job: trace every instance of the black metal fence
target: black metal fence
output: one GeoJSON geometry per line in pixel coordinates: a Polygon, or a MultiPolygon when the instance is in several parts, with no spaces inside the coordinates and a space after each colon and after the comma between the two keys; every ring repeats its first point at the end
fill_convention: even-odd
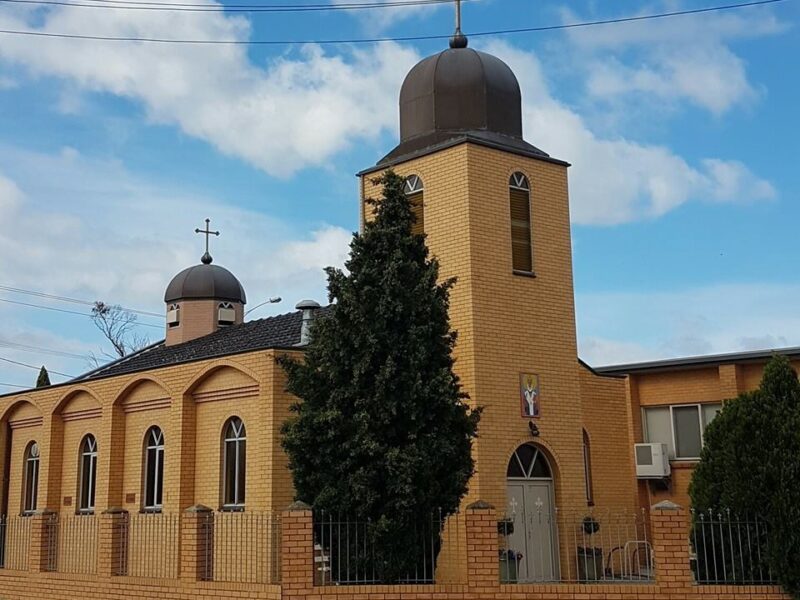
{"type": "Polygon", "coordinates": [[[745,517],[737,515],[728,510],[707,510],[701,511],[691,510],[690,550],[691,565],[696,581],[700,584],[774,584],[775,580],[768,564],[769,524],[759,516],[745,517]]]}
{"type": "Polygon", "coordinates": [[[115,570],[117,574],[138,577],[175,579],[179,573],[180,514],[146,513],[125,515],[121,532],[121,548],[119,554],[119,564],[115,570]]]}
{"type": "Polygon", "coordinates": [[[436,581],[437,568],[443,545],[447,545],[451,563],[456,561],[451,557],[466,553],[463,535],[458,535],[465,530],[462,514],[444,515],[439,512],[410,524],[402,533],[402,539],[395,539],[393,544],[389,544],[381,524],[367,520],[351,519],[344,516],[319,511],[314,513],[314,565],[316,585],[353,585],[390,583],[409,584],[430,584],[436,581]],[[392,546],[401,551],[394,554],[392,546]],[[405,552],[410,546],[412,553],[405,552]]]}
{"type": "Polygon", "coordinates": [[[269,513],[233,513],[210,515],[202,527],[202,540],[205,556],[204,580],[249,583],[276,583],[280,581],[280,547],[281,523],[279,514],[269,513]]]}
{"type": "Polygon", "coordinates": [[[514,511],[498,522],[500,577],[502,583],[541,583],[545,582],[580,583],[618,583],[635,582],[646,583],[655,581],[654,553],[649,534],[648,512],[641,510],[613,510],[565,511],[535,506],[523,513],[514,511]]]}
{"type": "Polygon", "coordinates": [[[28,517],[0,515],[0,569],[17,570],[28,570],[31,527],[31,519],[28,517]]]}

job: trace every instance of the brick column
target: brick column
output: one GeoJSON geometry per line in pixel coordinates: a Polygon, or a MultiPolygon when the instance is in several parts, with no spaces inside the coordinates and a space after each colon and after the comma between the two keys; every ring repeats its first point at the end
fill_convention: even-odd
{"type": "Polygon", "coordinates": [[[293,597],[303,597],[313,590],[314,578],[313,519],[311,507],[301,502],[295,502],[282,512],[281,539],[281,576],[282,594],[284,598],[293,597]]]}
{"type": "Polygon", "coordinates": [[[693,581],[689,561],[689,525],[687,511],[678,505],[669,501],[663,501],[651,507],[651,520],[654,554],[656,569],[656,582],[663,594],[669,596],[685,594],[692,585],[693,581]]]}
{"type": "Polygon", "coordinates": [[[180,579],[189,582],[213,580],[214,532],[214,513],[211,508],[201,505],[195,505],[185,510],[181,522],[180,573],[180,579]]]}
{"type": "Polygon", "coordinates": [[[466,513],[466,529],[468,573],[468,585],[473,592],[490,594],[498,592],[499,584],[499,568],[497,515],[493,506],[480,500],[468,505],[466,513]]]}
{"type": "Polygon", "coordinates": [[[43,509],[28,517],[31,521],[29,555],[29,572],[34,573],[46,572],[54,569],[55,565],[51,563],[51,557],[55,561],[55,545],[58,525],[56,513],[43,509]]]}
{"type": "Polygon", "coordinates": [[[98,516],[98,528],[97,575],[103,577],[110,577],[127,574],[128,540],[128,511],[121,508],[109,508],[98,516]]]}

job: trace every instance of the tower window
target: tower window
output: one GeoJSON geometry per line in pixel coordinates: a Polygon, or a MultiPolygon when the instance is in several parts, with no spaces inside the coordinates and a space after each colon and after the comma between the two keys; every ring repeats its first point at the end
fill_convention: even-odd
{"type": "Polygon", "coordinates": [[[223,431],[223,507],[230,510],[244,509],[245,500],[246,476],[246,431],[243,421],[238,417],[232,417],[227,422],[223,431]]]}
{"type": "Polygon", "coordinates": [[[175,327],[179,325],[180,321],[180,305],[176,303],[169,305],[167,312],[167,323],[169,327],[175,327]]]}
{"type": "Polygon", "coordinates": [[[522,173],[517,172],[512,175],[509,182],[512,253],[512,267],[514,272],[529,273],[533,272],[531,235],[530,198],[530,186],[528,178],[522,173]]]}
{"type": "Polygon", "coordinates": [[[94,511],[95,505],[96,474],[97,470],[97,443],[95,438],[90,434],[85,436],[81,445],[80,454],[80,476],[79,499],[79,511],[83,513],[90,513],[94,511]]]}
{"type": "Polygon", "coordinates": [[[218,305],[218,321],[219,325],[226,326],[235,323],[236,318],[236,314],[234,306],[231,302],[223,302],[218,305]]]}
{"type": "Polygon", "coordinates": [[[146,445],[145,450],[144,503],[144,509],[147,511],[160,512],[163,505],[164,450],[164,438],[162,430],[155,425],[148,430],[145,440],[146,445]]]}
{"type": "Polygon", "coordinates": [[[424,188],[422,179],[417,175],[411,175],[406,178],[405,189],[406,196],[408,197],[415,220],[412,226],[412,234],[416,235],[420,235],[424,233],[424,188]]]}
{"type": "Polygon", "coordinates": [[[24,495],[23,514],[29,515],[35,512],[37,508],[37,503],[39,476],[40,450],[38,444],[34,441],[28,445],[25,452],[24,467],[24,495]]]}
{"type": "Polygon", "coordinates": [[[592,506],[594,505],[592,476],[591,455],[590,440],[587,432],[584,428],[583,433],[583,454],[584,466],[585,486],[587,505],[592,506]]]}

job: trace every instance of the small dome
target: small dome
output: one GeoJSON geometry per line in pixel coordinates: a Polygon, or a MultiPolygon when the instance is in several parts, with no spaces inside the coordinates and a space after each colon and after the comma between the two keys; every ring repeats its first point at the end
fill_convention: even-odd
{"type": "Polygon", "coordinates": [[[210,299],[246,303],[246,297],[244,289],[239,281],[231,272],[224,268],[213,264],[200,264],[188,268],[182,271],[174,277],[168,286],[165,295],[165,302],[168,303],[186,299],[210,299]]]}

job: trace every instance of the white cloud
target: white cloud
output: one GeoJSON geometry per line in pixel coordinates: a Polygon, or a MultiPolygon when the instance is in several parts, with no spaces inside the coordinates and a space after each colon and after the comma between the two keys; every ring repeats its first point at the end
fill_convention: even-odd
{"type": "Polygon", "coordinates": [[[673,291],[653,292],[646,291],[578,293],[576,297],[580,355],[593,366],[659,359],[752,350],[772,349],[800,344],[800,318],[797,314],[795,300],[800,292],[800,285],[764,283],[730,284],[704,286],[673,291]]]}
{"type": "Polygon", "coordinates": [[[539,62],[535,55],[512,47],[504,43],[491,43],[487,48],[508,63],[518,76],[523,92],[526,138],[558,158],[564,158],[573,164],[570,175],[572,221],[579,224],[613,224],[658,217],[691,200],[710,200],[724,202],[764,200],[774,198],[776,193],[771,184],[753,174],[741,162],[710,158],[693,166],[665,146],[643,144],[620,137],[609,139],[600,138],[590,129],[581,116],[554,98],[550,92],[539,62]]]}
{"type": "MultiPolygon", "coordinates": [[[[427,18],[433,12],[445,7],[450,11],[453,11],[453,6],[447,3],[427,4],[386,7],[364,10],[348,11],[359,19],[365,31],[372,34],[378,34],[398,24],[411,19],[418,19],[427,18]]],[[[353,4],[352,0],[333,0],[332,4],[353,4]]],[[[397,0],[374,0],[380,4],[386,4],[397,0]]]]}
{"type": "MultiPolygon", "coordinates": [[[[646,97],[649,102],[659,100],[674,103],[686,101],[719,116],[738,105],[750,105],[762,95],[763,91],[749,80],[745,62],[731,50],[730,44],[736,40],[774,35],[787,31],[788,26],[777,19],[767,8],[759,7],[749,11],[741,10],[736,13],[709,13],[699,17],[682,17],[601,27],[568,30],[568,38],[575,55],[574,63],[587,73],[586,89],[596,99],[618,101],[628,96],[634,101],[639,97],[646,97]]],[[[568,10],[563,10],[564,22],[575,22],[587,19],[568,10]]],[[[640,14],[657,12],[658,8],[652,6],[641,9],[640,14]]],[[[666,7],[673,10],[677,7],[673,4],[666,7]]]]}
{"type": "MultiPolygon", "coordinates": [[[[271,174],[285,177],[304,167],[325,165],[334,155],[361,140],[377,140],[383,131],[396,129],[396,99],[402,77],[418,58],[414,51],[389,42],[366,49],[348,49],[334,56],[311,44],[294,55],[281,57],[262,67],[251,62],[243,46],[155,44],[32,38],[9,36],[0,47],[0,59],[22,65],[35,74],[61,78],[87,91],[106,92],[139,101],[152,122],[178,125],[187,134],[205,140],[224,153],[241,158],[271,174]]],[[[79,34],[87,31],[109,36],[210,40],[246,40],[250,34],[249,22],[242,17],[229,17],[216,13],[80,10],[65,7],[49,10],[32,25],[34,17],[0,13],[1,28],[79,34]]],[[[67,102],[66,109],[72,109],[75,103],[67,102]]]]}
{"type": "MultiPolygon", "coordinates": [[[[0,147],[0,168],[16,174],[17,186],[0,173],[0,207],[11,206],[10,222],[15,226],[0,229],[0,255],[15,258],[0,261],[0,283],[16,287],[93,300],[98,299],[161,313],[163,293],[169,280],[182,268],[198,263],[202,241],[192,233],[202,216],[212,217],[212,227],[222,229],[222,237],[214,239],[212,250],[216,263],[225,265],[243,282],[252,306],[271,296],[281,295],[285,302],[272,308],[272,312],[287,312],[303,297],[325,300],[323,266],[343,264],[351,233],[324,223],[307,223],[308,230],[298,231],[291,225],[262,213],[233,206],[221,201],[151,184],[134,177],[116,162],[87,159],[69,148],[58,155],[41,155],[0,147]],[[10,196],[14,204],[3,203],[10,196]]],[[[154,339],[160,335],[157,330],[147,331],[154,339]]]]}

